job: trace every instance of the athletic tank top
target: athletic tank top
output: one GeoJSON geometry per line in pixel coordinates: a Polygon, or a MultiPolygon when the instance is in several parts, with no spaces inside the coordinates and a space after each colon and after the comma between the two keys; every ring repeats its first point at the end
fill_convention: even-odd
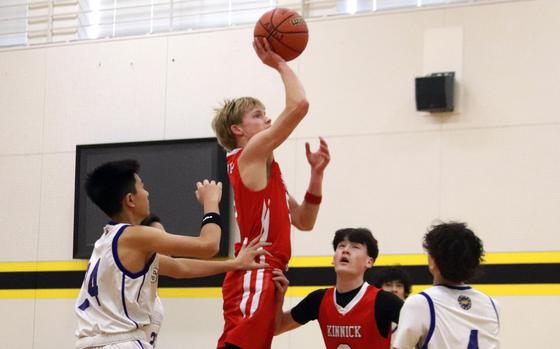
{"type": "Polygon", "coordinates": [[[390,336],[384,338],[379,332],[375,317],[375,306],[376,298],[379,290],[365,282],[362,287],[353,300],[344,307],[337,304],[336,299],[336,292],[335,288],[331,288],[327,289],[320,305],[318,321],[322,332],[324,341],[327,349],[360,349],[364,348],[373,349],[390,349],[390,336]]]}
{"type": "Polygon", "coordinates": [[[495,301],[485,294],[468,286],[456,286],[438,285],[427,289],[414,297],[419,298],[428,305],[430,316],[430,323],[428,333],[422,344],[421,348],[461,348],[476,349],[480,348],[499,349],[499,318],[498,311],[495,301]]]}
{"type": "Polygon", "coordinates": [[[110,338],[118,337],[120,341],[127,341],[127,333],[131,334],[129,340],[145,338],[142,330],[142,326],[149,324],[157,292],[158,276],[158,261],[157,254],[153,255],[142,271],[135,273],[130,272],[122,265],[117,253],[117,241],[128,224],[108,224],[103,229],[103,234],[96,242],[91,256],[80,292],[75,305],[75,312],[78,318],[78,326],[75,333],[78,338],[77,347],[102,345],[110,338]]]}
{"type": "MultiPolygon", "coordinates": [[[[274,257],[261,256],[261,261],[265,259],[271,266],[283,269],[288,263],[291,256],[291,243],[290,239],[291,225],[288,204],[288,197],[287,192],[278,163],[273,160],[267,185],[264,189],[257,191],[250,190],[243,184],[237,163],[243,149],[238,148],[228,153],[227,157],[229,178],[234,191],[234,206],[236,219],[240,232],[241,242],[246,238],[250,241],[263,232],[261,240],[273,243],[266,248],[274,257]]],[[[236,255],[242,245],[239,241],[235,246],[236,255]]]]}

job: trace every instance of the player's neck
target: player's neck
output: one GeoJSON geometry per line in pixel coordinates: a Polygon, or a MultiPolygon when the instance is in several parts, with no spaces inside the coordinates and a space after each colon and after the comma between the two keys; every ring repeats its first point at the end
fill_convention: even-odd
{"type": "Polygon", "coordinates": [[[245,148],[248,142],[248,140],[244,138],[236,138],[236,148],[245,148]]]}
{"type": "Polygon", "coordinates": [[[444,278],[438,273],[437,276],[435,273],[433,283],[435,285],[441,285],[456,286],[460,286],[465,284],[463,282],[459,283],[451,281],[448,280],[444,278]]]}
{"type": "Polygon", "coordinates": [[[363,275],[359,276],[343,275],[344,276],[338,275],[337,274],[336,286],[336,290],[341,293],[345,293],[353,290],[361,286],[364,282],[363,275]]]}
{"type": "Polygon", "coordinates": [[[131,212],[124,211],[110,218],[115,222],[136,225],[140,224],[140,223],[142,219],[136,218],[131,212]]]}

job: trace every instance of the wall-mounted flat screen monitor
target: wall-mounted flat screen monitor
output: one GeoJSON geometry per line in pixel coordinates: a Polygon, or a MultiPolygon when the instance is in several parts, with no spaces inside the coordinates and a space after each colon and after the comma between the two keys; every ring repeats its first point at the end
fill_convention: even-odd
{"type": "Polygon", "coordinates": [[[195,196],[196,182],[205,179],[212,179],[223,182],[224,187],[220,208],[223,225],[219,256],[228,255],[229,219],[229,183],[227,174],[225,153],[214,138],[195,139],[84,145],[78,145],[76,149],[76,167],[73,257],[77,259],[89,259],[94,243],[99,237],[105,224],[110,220],[87,196],[84,185],[88,173],[105,162],[128,159],[136,159],[140,164],[139,174],[148,190],[151,212],[157,215],[168,232],[181,235],[194,236],[199,235],[203,211],[195,196]]]}

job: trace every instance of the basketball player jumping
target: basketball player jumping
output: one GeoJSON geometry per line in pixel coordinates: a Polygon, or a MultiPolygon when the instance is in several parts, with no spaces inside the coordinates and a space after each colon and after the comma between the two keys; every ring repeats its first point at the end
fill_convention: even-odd
{"type": "Polygon", "coordinates": [[[499,320],[498,309],[494,300],[488,296],[466,285],[466,281],[472,278],[479,266],[484,253],[482,242],[464,223],[443,223],[433,227],[424,237],[424,247],[428,253],[429,270],[433,276],[434,286],[416,295],[409,297],[402,308],[399,325],[395,333],[393,348],[398,349],[428,348],[449,349],[465,348],[470,349],[499,349],[499,320]]]}
{"type": "MultiPolygon", "coordinates": [[[[306,143],[306,156],[311,168],[311,177],[304,201],[300,204],[287,193],[278,163],[274,160],[273,151],[283,143],[307,114],[308,104],[303,87],[296,75],[284,60],[272,51],[267,39],[254,41],[254,49],[263,63],[278,71],[284,84],[286,97],[285,107],[274,123],[267,117],[263,103],[254,98],[244,97],[225,101],[224,105],[218,110],[212,124],[221,145],[228,151],[228,172],[233,189],[237,221],[242,239],[253,239],[262,234],[261,240],[271,242],[267,249],[273,256],[261,256],[261,262],[265,261],[272,267],[285,270],[291,256],[290,230],[292,224],[300,230],[311,230],[314,226],[321,202],[323,173],[330,159],[327,143],[321,138],[318,152],[312,152],[306,143]]],[[[223,333],[218,343],[218,348],[270,349],[274,328],[275,289],[271,269],[255,271],[227,273],[222,289],[224,299],[223,308],[225,323],[223,333]]],[[[238,242],[235,247],[238,252],[241,246],[238,242]]]]}
{"type": "Polygon", "coordinates": [[[262,268],[268,265],[255,263],[255,257],[268,254],[263,248],[269,243],[258,242],[258,236],[249,244],[244,243],[236,259],[225,261],[207,261],[172,258],[167,256],[186,256],[209,258],[217,252],[221,233],[220,218],[218,208],[222,192],[221,183],[205,181],[197,184],[196,195],[204,210],[200,237],[190,237],[170,234],[159,229],[138,224],[149,215],[149,194],[138,174],[139,165],[134,159],[105,163],[90,173],[86,182],[86,190],[90,199],[113,221],[106,225],[100,238],[96,241],[76,304],[75,310],[78,320],[76,348],[117,349],[152,349],[142,328],[149,324],[155,301],[159,274],[177,278],[201,277],[233,270],[262,268]]]}
{"type": "Polygon", "coordinates": [[[333,246],[335,253],[333,257],[333,263],[336,274],[336,287],[316,290],[308,295],[297,305],[289,311],[283,312],[282,307],[285,293],[288,286],[288,281],[281,271],[277,269],[273,270],[275,283],[278,290],[276,312],[277,316],[275,333],[279,334],[299,327],[313,320],[318,320],[327,349],[346,349],[353,348],[390,349],[391,327],[392,323],[397,323],[399,318],[399,312],[402,306],[402,300],[394,294],[370,285],[364,281],[364,273],[372,267],[378,255],[378,243],[369,230],[361,228],[348,228],[337,231],[333,240],[333,246]]]}

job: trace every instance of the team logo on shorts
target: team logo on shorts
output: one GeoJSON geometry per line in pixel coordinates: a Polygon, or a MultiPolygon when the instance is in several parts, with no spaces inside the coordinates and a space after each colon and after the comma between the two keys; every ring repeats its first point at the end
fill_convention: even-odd
{"type": "Polygon", "coordinates": [[[472,301],[471,300],[468,296],[460,295],[458,298],[458,302],[462,309],[463,308],[464,310],[468,310],[470,309],[472,305],[472,301]]]}

